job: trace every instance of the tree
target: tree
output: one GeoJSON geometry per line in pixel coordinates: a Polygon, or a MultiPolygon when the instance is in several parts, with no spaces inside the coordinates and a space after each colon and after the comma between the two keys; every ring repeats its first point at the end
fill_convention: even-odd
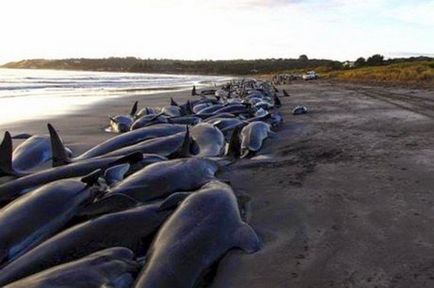
{"type": "Polygon", "coordinates": [[[366,65],[366,61],[365,58],[361,57],[360,57],[354,62],[354,66],[357,67],[361,67],[365,65],[366,65]]]}
{"type": "Polygon", "coordinates": [[[301,61],[305,62],[309,60],[307,56],[308,55],[302,54],[304,55],[300,55],[298,59],[300,61],[301,61]]]}
{"type": "Polygon", "coordinates": [[[366,60],[366,64],[369,66],[378,66],[383,64],[384,62],[384,56],[383,56],[379,54],[374,54],[376,55],[373,55],[366,60]]]}

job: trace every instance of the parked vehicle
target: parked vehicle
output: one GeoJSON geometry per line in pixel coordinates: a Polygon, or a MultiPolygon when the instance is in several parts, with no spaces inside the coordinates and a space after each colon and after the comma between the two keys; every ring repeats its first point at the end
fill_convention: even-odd
{"type": "Polygon", "coordinates": [[[314,80],[319,78],[318,73],[317,75],[315,71],[310,71],[308,72],[302,76],[303,80],[314,80]]]}

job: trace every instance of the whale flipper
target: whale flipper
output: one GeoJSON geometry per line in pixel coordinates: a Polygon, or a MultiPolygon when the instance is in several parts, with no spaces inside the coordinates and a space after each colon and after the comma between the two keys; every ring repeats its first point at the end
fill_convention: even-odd
{"type": "Polygon", "coordinates": [[[130,164],[126,163],[127,164],[122,164],[110,167],[111,168],[106,169],[104,174],[104,178],[110,186],[124,179],[125,175],[129,170],[130,168],[130,164]]]}
{"type": "Polygon", "coordinates": [[[65,165],[71,163],[71,160],[68,155],[65,147],[63,141],[53,126],[49,123],[47,125],[50,135],[51,144],[52,148],[52,163],[53,167],[56,167],[65,165]]]}
{"type": "Polygon", "coordinates": [[[237,230],[235,233],[235,239],[236,243],[235,245],[240,248],[247,253],[253,253],[261,249],[261,242],[255,231],[247,224],[243,223],[237,230]]]}

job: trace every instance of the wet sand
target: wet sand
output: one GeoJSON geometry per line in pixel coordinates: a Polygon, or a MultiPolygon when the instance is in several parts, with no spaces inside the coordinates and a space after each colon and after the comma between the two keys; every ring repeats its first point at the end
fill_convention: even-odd
{"type": "MultiPolygon", "coordinates": [[[[248,220],[263,240],[263,249],[250,256],[237,250],[230,251],[218,265],[211,287],[434,287],[434,192],[434,95],[433,91],[373,87],[312,81],[295,83],[284,87],[291,96],[282,99],[285,122],[274,139],[268,140],[261,154],[266,155],[255,160],[242,160],[227,168],[222,177],[229,180],[237,193],[247,193],[252,197],[248,220]],[[291,108],[299,104],[307,105],[310,114],[292,117],[291,108]]],[[[112,136],[104,131],[108,121],[107,114],[127,113],[135,100],[139,100],[139,106],[162,106],[169,102],[170,97],[182,102],[189,98],[190,92],[160,94],[112,99],[64,117],[16,123],[7,127],[0,126],[0,133],[7,129],[14,133],[46,133],[46,123],[50,122],[59,130],[65,141],[77,154],[112,136]]]]}

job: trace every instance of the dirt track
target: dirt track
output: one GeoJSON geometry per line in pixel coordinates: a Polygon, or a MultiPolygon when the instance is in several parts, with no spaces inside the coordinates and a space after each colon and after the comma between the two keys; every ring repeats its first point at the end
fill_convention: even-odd
{"type": "Polygon", "coordinates": [[[220,263],[213,287],[430,287],[434,286],[434,92],[428,91],[331,84],[323,82],[299,82],[285,87],[291,96],[283,99],[286,122],[277,139],[270,140],[263,152],[273,158],[238,163],[225,173],[237,191],[249,193],[252,197],[250,222],[259,232],[264,242],[263,250],[252,256],[234,250],[220,263]],[[292,116],[289,108],[298,104],[306,105],[312,111],[308,115],[292,116]]]}

